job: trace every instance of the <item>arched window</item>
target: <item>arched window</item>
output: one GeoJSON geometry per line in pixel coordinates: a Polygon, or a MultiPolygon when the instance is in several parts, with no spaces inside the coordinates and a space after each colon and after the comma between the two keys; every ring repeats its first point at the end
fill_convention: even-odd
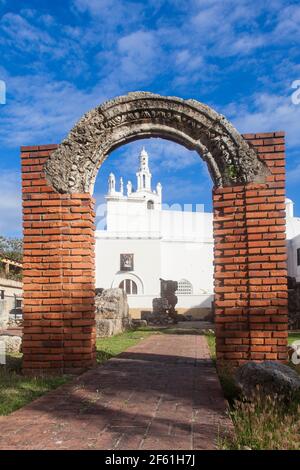
{"type": "Polygon", "coordinates": [[[187,280],[185,279],[181,279],[178,283],[178,290],[177,288],[176,294],[181,295],[192,295],[193,293],[193,287],[191,283],[187,280]]]}
{"type": "Polygon", "coordinates": [[[127,294],[132,295],[137,294],[137,285],[133,280],[129,279],[125,279],[119,284],[119,288],[123,289],[126,293],[127,294]]]}
{"type": "Polygon", "coordinates": [[[146,177],[147,176],[143,175],[143,188],[147,187],[146,186],[146,177]]]}
{"type": "Polygon", "coordinates": [[[150,199],[147,203],[147,208],[150,209],[154,209],[154,202],[151,200],[150,199]]]}

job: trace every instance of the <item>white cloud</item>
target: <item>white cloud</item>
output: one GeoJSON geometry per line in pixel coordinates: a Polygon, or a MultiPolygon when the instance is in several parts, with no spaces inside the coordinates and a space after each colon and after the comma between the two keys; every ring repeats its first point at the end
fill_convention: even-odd
{"type": "Polygon", "coordinates": [[[300,16],[300,7],[297,3],[288,5],[284,0],[271,0],[267,2],[258,0],[254,2],[250,0],[222,0],[196,0],[189,16],[181,28],[183,34],[190,38],[189,49],[197,49],[208,57],[246,56],[262,48],[286,44],[290,45],[291,41],[296,45],[300,34],[299,26],[300,16]]]}
{"type": "Polygon", "coordinates": [[[110,16],[114,17],[116,13],[116,7],[118,12],[121,6],[121,2],[114,0],[74,0],[74,5],[76,9],[80,12],[88,12],[92,15],[104,17],[106,14],[110,14],[110,16]]]}
{"type": "Polygon", "coordinates": [[[129,1],[125,2],[121,0],[73,0],[73,8],[75,12],[84,13],[88,13],[91,17],[93,19],[99,23],[104,24],[106,30],[111,27],[123,26],[125,28],[131,24],[141,20],[144,7],[143,3],[129,1]]]}
{"type": "Polygon", "coordinates": [[[58,23],[55,17],[48,14],[41,15],[39,11],[32,9],[23,9],[18,13],[8,12],[0,18],[0,46],[2,47],[3,59],[5,59],[10,63],[15,63],[20,60],[20,70],[24,67],[23,63],[24,57],[27,58],[25,69],[36,73],[43,73],[52,66],[59,65],[59,73],[64,76],[72,80],[80,74],[86,73],[89,66],[86,56],[87,47],[96,46],[102,40],[102,36],[93,28],[89,28],[88,25],[78,27],[58,23]]]}
{"type": "Polygon", "coordinates": [[[2,170],[0,180],[1,189],[0,208],[0,235],[11,236],[21,236],[22,227],[21,202],[21,182],[20,175],[18,172],[10,170],[2,170]]]}
{"type": "Polygon", "coordinates": [[[291,88],[291,94],[287,96],[283,96],[265,93],[256,94],[247,98],[247,104],[243,103],[231,103],[222,111],[229,117],[233,123],[241,133],[257,133],[264,132],[285,131],[286,135],[287,153],[287,184],[288,188],[298,184],[300,180],[300,155],[298,152],[300,145],[300,134],[299,130],[300,116],[300,105],[296,105],[292,103],[291,96],[293,90],[291,88]],[[251,105],[252,109],[248,109],[251,105]]]}
{"type": "Polygon", "coordinates": [[[175,58],[175,63],[179,69],[186,73],[187,72],[191,72],[195,70],[196,69],[200,69],[204,66],[205,66],[203,58],[200,54],[196,55],[194,55],[187,49],[183,49],[176,53],[175,58]]]}
{"type": "Polygon", "coordinates": [[[45,52],[50,52],[54,43],[53,39],[46,31],[34,26],[34,25],[18,14],[11,13],[7,13],[0,19],[0,28],[2,31],[2,39],[0,40],[0,44],[9,45],[19,48],[25,51],[39,50],[45,52]]]}
{"type": "Polygon", "coordinates": [[[118,44],[118,48],[120,64],[120,71],[123,79],[138,82],[152,81],[154,77],[158,72],[162,65],[160,61],[160,47],[155,35],[153,32],[145,31],[137,31],[119,39],[118,44]]]}
{"type": "Polygon", "coordinates": [[[111,154],[115,156],[112,161],[120,176],[125,176],[129,168],[135,170],[138,164],[138,156],[143,146],[144,146],[149,155],[149,163],[153,174],[156,179],[162,173],[172,173],[189,168],[193,168],[199,165],[199,171],[203,170],[204,165],[200,157],[196,152],[187,150],[183,146],[170,141],[157,138],[148,139],[139,140],[123,146],[111,154]]]}
{"type": "MultiPolygon", "coordinates": [[[[294,105],[291,100],[291,96],[281,96],[265,93],[261,93],[247,98],[248,105],[236,103],[231,103],[227,109],[225,114],[231,116],[233,122],[240,132],[246,133],[257,132],[265,132],[285,130],[287,135],[287,141],[290,147],[300,146],[300,134],[299,130],[300,114],[300,105],[294,105]],[[253,110],[249,109],[250,104],[253,110]]],[[[293,90],[291,88],[291,95],[293,90]]]]}
{"type": "Polygon", "coordinates": [[[292,40],[295,44],[299,40],[300,36],[299,24],[300,22],[300,6],[295,4],[284,7],[278,16],[278,20],[277,24],[272,33],[272,37],[274,42],[278,43],[279,42],[292,40]]]}
{"type": "Polygon", "coordinates": [[[191,20],[194,31],[201,39],[201,43],[209,46],[209,55],[220,54],[224,55],[247,54],[251,51],[264,43],[263,36],[257,34],[258,26],[256,20],[263,10],[263,3],[258,3],[253,9],[253,4],[248,0],[243,0],[238,2],[231,0],[220,1],[215,0],[211,1],[198,2],[198,11],[191,20]]]}
{"type": "Polygon", "coordinates": [[[261,47],[265,45],[266,43],[266,37],[262,34],[253,35],[249,34],[246,34],[240,37],[237,37],[231,47],[232,54],[236,53],[247,54],[251,53],[252,51],[261,47]]]}
{"type": "Polygon", "coordinates": [[[0,143],[12,147],[29,144],[54,143],[59,142],[70,130],[77,120],[90,109],[100,104],[111,96],[115,95],[117,91],[113,86],[107,88],[108,95],[104,95],[102,88],[99,83],[91,90],[80,90],[69,82],[53,80],[51,76],[45,74],[16,76],[12,77],[3,73],[7,86],[7,104],[1,107],[0,143]]]}

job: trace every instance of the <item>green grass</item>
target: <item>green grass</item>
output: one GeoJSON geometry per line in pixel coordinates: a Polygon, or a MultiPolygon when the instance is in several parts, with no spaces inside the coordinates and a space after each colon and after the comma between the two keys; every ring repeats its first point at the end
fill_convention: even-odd
{"type": "Polygon", "coordinates": [[[21,374],[21,370],[22,354],[7,355],[7,362],[6,366],[0,365],[0,415],[7,415],[20,408],[49,391],[63,384],[68,380],[68,376],[58,377],[26,377],[21,374]]]}
{"type": "Polygon", "coordinates": [[[295,341],[300,341],[300,332],[290,332],[288,338],[288,343],[291,344],[295,341]]]}
{"type": "Polygon", "coordinates": [[[210,351],[210,355],[214,362],[216,361],[216,343],[215,334],[211,332],[207,333],[203,333],[206,337],[208,344],[208,346],[210,351]]]}
{"type": "MultiPolygon", "coordinates": [[[[220,380],[225,396],[229,403],[229,411],[234,424],[235,432],[232,437],[220,442],[220,448],[234,450],[246,449],[261,450],[300,450],[300,402],[298,397],[291,401],[284,400],[277,397],[273,398],[259,395],[255,396],[251,402],[242,399],[232,377],[232,372],[220,367],[218,371],[220,380]]],[[[215,349],[215,338],[213,334],[206,335],[212,359],[215,361],[216,356],[215,349]]],[[[300,339],[300,333],[289,333],[289,344],[300,339]]],[[[300,373],[299,365],[292,367],[300,373]]]]}

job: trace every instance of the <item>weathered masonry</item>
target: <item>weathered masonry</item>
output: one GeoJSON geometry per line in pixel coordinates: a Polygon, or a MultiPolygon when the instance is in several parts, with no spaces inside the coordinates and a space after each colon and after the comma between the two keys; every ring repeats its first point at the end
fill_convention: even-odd
{"type": "Polygon", "coordinates": [[[282,132],[240,135],[226,119],[207,106],[195,101],[144,93],[130,94],[107,102],[87,113],[71,131],[68,137],[59,145],[22,147],[24,238],[24,309],[23,368],[26,373],[58,373],[79,371],[94,364],[95,360],[94,253],[94,200],[92,196],[94,183],[99,167],[112,150],[131,141],[147,137],[159,137],[171,140],[197,151],[207,164],[214,183],[213,198],[214,211],[216,332],[218,362],[227,361],[236,365],[248,360],[269,359],[283,361],[287,358],[287,302],[285,224],[285,167],[284,136],[282,132]]]}

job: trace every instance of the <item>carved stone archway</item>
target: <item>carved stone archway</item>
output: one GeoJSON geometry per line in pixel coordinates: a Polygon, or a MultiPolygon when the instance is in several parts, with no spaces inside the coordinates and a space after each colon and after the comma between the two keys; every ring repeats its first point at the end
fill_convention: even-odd
{"type": "Polygon", "coordinates": [[[258,157],[256,151],[252,149],[226,118],[207,106],[195,100],[185,100],[175,97],[166,97],[145,92],[136,92],[109,101],[86,113],[46,163],[46,171],[47,179],[56,190],[61,193],[92,192],[98,169],[110,152],[120,146],[133,140],[151,137],[158,137],[174,141],[191,150],[196,150],[202,158],[206,161],[215,186],[219,187],[240,183],[263,182],[268,170],[266,166],[258,157]]]}
{"type": "Polygon", "coordinates": [[[174,141],[198,152],[207,164],[214,183],[213,195],[214,217],[214,268],[217,359],[237,365],[249,359],[258,360],[271,359],[283,361],[287,358],[287,290],[286,283],[284,134],[279,132],[241,136],[225,118],[207,106],[196,101],[139,92],[111,100],[87,113],[71,131],[67,138],[59,145],[47,145],[22,148],[24,244],[24,303],[23,368],[26,373],[58,373],[79,371],[94,364],[95,359],[94,256],[94,202],[92,195],[95,180],[99,167],[112,150],[128,142],[145,137],[159,137],[174,141]]]}

